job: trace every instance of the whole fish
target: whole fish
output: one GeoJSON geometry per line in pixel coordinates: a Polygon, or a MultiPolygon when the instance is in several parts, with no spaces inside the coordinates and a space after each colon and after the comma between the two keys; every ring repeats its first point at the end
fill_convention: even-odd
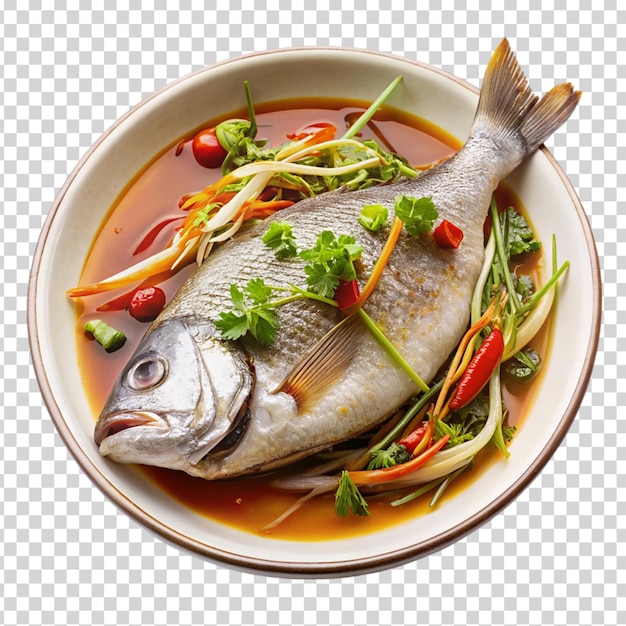
{"type": "MultiPolygon", "coordinates": [[[[303,263],[299,260],[279,261],[262,240],[271,217],[224,243],[192,274],[149,329],[112,390],[94,430],[101,454],[114,460],[173,468],[210,480],[274,469],[362,433],[379,424],[418,390],[355,315],[340,325],[341,315],[335,307],[310,300],[295,301],[278,309],[281,326],[274,344],[266,347],[247,337],[236,342],[224,340],[214,324],[221,312],[231,310],[230,284],[242,287],[252,278],[262,278],[272,285],[304,284],[303,263]]],[[[388,234],[367,232],[357,221],[362,206],[382,203],[392,214],[396,196],[431,197],[440,217],[460,226],[465,236],[457,249],[439,249],[428,235],[416,239],[403,232],[378,285],[366,304],[367,312],[424,381],[431,381],[458,343],[468,325],[471,296],[484,256],[483,225],[493,192],[499,183],[571,115],[581,95],[568,84],[558,85],[540,99],[532,91],[505,39],[497,48],[488,64],[470,137],[458,153],[411,180],[355,191],[337,190],[308,199],[280,212],[278,219],[291,225],[299,247],[312,247],[322,230],[354,236],[363,249],[356,273],[361,286],[370,274],[388,234]]]]}

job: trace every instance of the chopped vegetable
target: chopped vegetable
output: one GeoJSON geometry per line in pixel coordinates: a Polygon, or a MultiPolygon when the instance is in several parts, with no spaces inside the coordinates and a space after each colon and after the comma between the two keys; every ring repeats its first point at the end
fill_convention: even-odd
{"type": "Polygon", "coordinates": [[[429,232],[432,228],[438,216],[438,212],[435,207],[431,197],[415,198],[410,196],[402,195],[396,198],[394,209],[397,216],[402,220],[407,231],[412,237],[418,237],[423,233],[429,232]]]}
{"type": "Polygon", "coordinates": [[[105,350],[108,353],[114,352],[122,347],[126,341],[126,336],[120,331],[99,319],[92,319],[85,323],[84,328],[84,332],[94,338],[105,350]]]}
{"type": "Polygon", "coordinates": [[[464,234],[462,230],[454,224],[445,219],[433,230],[433,237],[437,246],[444,249],[456,249],[460,244],[464,236],[464,234]]]}
{"type": "Polygon", "coordinates": [[[130,301],[128,309],[131,316],[138,321],[143,322],[151,322],[157,317],[164,307],[166,302],[166,296],[161,288],[153,286],[149,286],[135,291],[130,301]]]}
{"type": "Polygon", "coordinates": [[[359,222],[363,227],[372,232],[377,232],[387,224],[389,211],[384,205],[378,204],[364,206],[360,211],[359,222]]]}
{"type": "Polygon", "coordinates": [[[368,485],[384,483],[393,481],[413,472],[424,466],[440,450],[448,443],[449,435],[445,435],[435,442],[423,452],[406,463],[380,469],[372,470],[364,470],[350,471],[349,476],[355,485],[368,485]]]}
{"type": "Polygon", "coordinates": [[[416,428],[411,431],[400,440],[399,444],[407,449],[413,455],[417,447],[425,438],[428,430],[428,421],[422,421],[416,428]]]}
{"type": "Polygon", "coordinates": [[[411,453],[403,443],[398,444],[392,443],[388,448],[375,451],[372,455],[370,462],[367,467],[368,470],[378,469],[382,468],[396,466],[394,465],[405,463],[411,459],[411,453]]]}
{"type": "Polygon", "coordinates": [[[511,378],[521,382],[527,382],[533,379],[538,373],[542,363],[541,358],[537,352],[532,347],[527,347],[519,351],[504,364],[503,369],[505,374],[511,378]]]}
{"type": "Polygon", "coordinates": [[[274,250],[277,259],[282,260],[296,257],[298,253],[296,243],[293,234],[293,227],[286,222],[274,221],[266,232],[262,238],[263,243],[274,250]]]}
{"type": "Polygon", "coordinates": [[[470,363],[459,381],[449,405],[450,410],[458,410],[473,400],[487,383],[493,372],[500,362],[504,348],[503,334],[499,328],[494,328],[482,343],[478,351],[470,363]]]}
{"type": "Polygon", "coordinates": [[[504,214],[504,222],[507,235],[507,239],[506,243],[511,256],[516,256],[528,252],[538,251],[541,246],[540,242],[535,239],[534,234],[523,215],[519,213],[512,207],[508,207],[504,214]]]}
{"type": "Polygon", "coordinates": [[[334,298],[336,301],[340,311],[344,311],[355,304],[358,300],[360,294],[358,282],[354,279],[350,281],[340,280],[338,286],[335,291],[334,298]]]}
{"type": "Polygon", "coordinates": [[[306,281],[311,291],[323,297],[332,298],[339,284],[340,280],[351,281],[356,278],[356,271],[353,262],[360,257],[363,248],[356,244],[354,237],[347,235],[341,235],[337,238],[332,231],[324,230],[318,237],[315,244],[312,248],[300,251],[299,255],[303,260],[309,262],[305,265],[306,281]]]}

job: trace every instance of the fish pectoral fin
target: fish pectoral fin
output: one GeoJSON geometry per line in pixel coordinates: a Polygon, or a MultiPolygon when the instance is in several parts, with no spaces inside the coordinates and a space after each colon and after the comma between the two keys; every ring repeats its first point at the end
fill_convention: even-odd
{"type": "Polygon", "coordinates": [[[359,315],[350,315],[335,326],[319,341],[300,358],[290,372],[275,391],[289,394],[295,399],[298,409],[302,410],[305,406],[313,403],[342,376],[352,361],[360,345],[358,338],[366,330],[359,315]]]}

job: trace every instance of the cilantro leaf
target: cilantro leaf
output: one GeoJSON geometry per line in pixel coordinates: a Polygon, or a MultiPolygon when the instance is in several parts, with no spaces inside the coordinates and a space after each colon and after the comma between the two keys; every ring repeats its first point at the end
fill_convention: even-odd
{"type": "Polygon", "coordinates": [[[220,313],[215,325],[225,340],[237,340],[249,333],[263,345],[270,345],[275,339],[280,323],[277,313],[269,308],[262,308],[268,306],[273,292],[272,288],[266,285],[262,278],[249,280],[245,288],[245,293],[234,284],[230,284],[230,294],[235,310],[220,313]]]}
{"type": "Polygon", "coordinates": [[[372,232],[377,232],[387,224],[388,220],[388,209],[384,206],[380,204],[374,204],[372,205],[366,205],[361,209],[359,217],[359,222],[363,227],[372,232]]]}
{"type": "Polygon", "coordinates": [[[246,286],[246,294],[256,305],[260,305],[266,303],[272,295],[273,291],[271,287],[267,286],[264,280],[259,278],[249,280],[246,286]]]}
{"type": "Polygon", "coordinates": [[[411,460],[411,455],[404,445],[399,445],[395,442],[385,449],[380,449],[373,452],[369,463],[366,469],[370,470],[391,467],[411,460]]]}
{"type": "Polygon", "coordinates": [[[270,345],[274,342],[279,326],[279,320],[275,311],[267,309],[250,312],[252,321],[250,331],[257,341],[263,345],[270,345]]]}
{"type": "Polygon", "coordinates": [[[311,291],[323,297],[329,298],[333,298],[335,292],[339,284],[339,278],[330,272],[321,264],[314,264],[310,265],[306,265],[304,269],[307,276],[306,281],[311,291]]]}
{"type": "Polygon", "coordinates": [[[218,320],[215,321],[215,325],[222,335],[224,339],[235,341],[248,333],[249,328],[248,317],[244,314],[238,314],[232,311],[228,312],[221,312],[218,320]]]}
{"type": "Polygon", "coordinates": [[[276,221],[271,223],[269,228],[263,236],[262,240],[264,244],[273,249],[277,259],[282,260],[297,257],[297,250],[295,238],[294,239],[292,226],[285,222],[276,221]]]}
{"type": "Polygon", "coordinates": [[[435,207],[431,197],[416,198],[404,195],[401,195],[396,198],[394,208],[395,213],[404,223],[406,229],[409,234],[414,237],[418,237],[422,233],[429,232],[432,228],[438,216],[438,212],[435,207]]]}
{"type": "Polygon", "coordinates": [[[507,236],[506,243],[512,257],[527,252],[533,252],[539,250],[541,246],[540,242],[535,239],[533,232],[523,215],[519,213],[512,207],[507,207],[504,218],[505,230],[507,236]]]}
{"type": "Polygon", "coordinates": [[[236,284],[230,284],[230,294],[235,308],[239,311],[245,312],[246,308],[244,298],[244,293],[238,288],[236,284]]]}
{"type": "Polygon", "coordinates": [[[323,297],[332,298],[340,280],[350,281],[357,277],[353,262],[360,257],[363,249],[356,243],[354,236],[340,235],[337,239],[332,231],[326,230],[319,234],[315,244],[312,248],[302,250],[299,254],[300,258],[308,262],[304,269],[307,276],[306,281],[311,291],[323,297]]]}

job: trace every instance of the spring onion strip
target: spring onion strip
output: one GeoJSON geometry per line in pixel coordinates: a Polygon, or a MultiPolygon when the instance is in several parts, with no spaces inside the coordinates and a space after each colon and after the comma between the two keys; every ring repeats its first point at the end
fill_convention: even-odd
{"type": "Polygon", "coordinates": [[[300,508],[307,501],[317,496],[332,490],[324,487],[319,487],[313,489],[307,494],[298,499],[295,503],[275,519],[271,522],[263,526],[260,530],[263,531],[267,531],[271,530],[283,522],[300,508]]]}
{"type": "Polygon", "coordinates": [[[91,295],[126,286],[132,283],[146,278],[147,273],[153,275],[171,268],[173,262],[177,259],[185,256],[188,252],[179,244],[178,246],[166,248],[150,257],[141,261],[126,269],[96,283],[77,287],[67,290],[68,297],[75,297],[91,295]]]}
{"type": "Polygon", "coordinates": [[[432,386],[424,395],[422,395],[419,399],[403,416],[385,438],[380,441],[369,450],[370,454],[387,447],[398,438],[410,422],[431,400],[440,390],[444,381],[442,380],[432,386]]]}
{"type": "MultiPolygon", "coordinates": [[[[495,235],[496,249],[496,253],[499,259],[505,284],[508,291],[512,296],[516,294],[511,273],[508,268],[508,263],[506,250],[502,232],[500,218],[497,206],[495,196],[492,196],[491,206],[492,224],[492,231],[495,235]]],[[[521,305],[517,297],[512,297],[511,303],[516,313],[520,314],[521,305]]]]}
{"type": "Polygon", "coordinates": [[[492,228],[485,248],[483,265],[472,296],[471,307],[471,323],[473,324],[482,316],[482,304],[483,292],[492,267],[493,261],[495,254],[496,246],[494,234],[494,229],[492,228]]]}
{"type": "Polygon", "coordinates": [[[469,468],[473,461],[473,456],[467,463],[446,476],[443,476],[423,485],[417,490],[397,500],[390,502],[391,506],[399,506],[407,503],[421,496],[437,487],[437,491],[433,496],[428,506],[433,507],[440,498],[443,492],[455,478],[469,468]]]}
{"type": "Polygon", "coordinates": [[[552,269],[553,273],[551,277],[523,308],[525,310],[532,302],[533,306],[517,329],[514,343],[511,347],[506,349],[502,359],[504,361],[510,358],[520,350],[524,348],[539,331],[547,319],[552,308],[558,285],[558,280],[569,267],[569,262],[565,262],[557,270],[556,251],[556,242],[553,236],[552,269]]]}
{"type": "Polygon", "coordinates": [[[491,377],[489,383],[489,415],[481,432],[473,439],[453,447],[442,450],[424,467],[402,478],[386,484],[388,489],[425,483],[447,475],[467,464],[481,449],[487,445],[502,422],[502,409],[501,386],[499,372],[499,367],[491,377]]]}
{"type": "Polygon", "coordinates": [[[356,171],[373,167],[381,163],[381,158],[377,156],[372,158],[337,167],[320,167],[282,161],[259,161],[242,166],[232,173],[238,178],[244,178],[248,176],[262,175],[268,172],[272,174],[277,173],[284,172],[302,175],[333,176],[339,176],[356,171]]]}
{"type": "Polygon", "coordinates": [[[398,76],[392,81],[378,97],[368,108],[346,132],[342,138],[346,139],[354,137],[370,120],[376,112],[388,98],[402,79],[402,76],[398,76]]]}
{"type": "MultiPolygon", "coordinates": [[[[290,155],[287,162],[295,162],[308,156],[312,153],[325,150],[329,150],[337,148],[353,146],[369,154],[374,158],[381,160],[381,155],[371,148],[358,141],[351,139],[342,138],[330,140],[309,146],[290,155]]],[[[321,168],[325,172],[330,172],[329,168],[321,168]]],[[[279,159],[275,159],[280,162],[284,162],[288,159],[279,159]]],[[[238,170],[233,171],[236,174],[238,170]]],[[[240,169],[247,167],[243,166],[240,169]]]]}
{"type": "Polygon", "coordinates": [[[425,392],[429,391],[429,387],[418,375],[411,366],[391,343],[377,325],[365,312],[361,307],[358,312],[367,327],[381,345],[396,363],[418,387],[421,391],[425,392]]]}

